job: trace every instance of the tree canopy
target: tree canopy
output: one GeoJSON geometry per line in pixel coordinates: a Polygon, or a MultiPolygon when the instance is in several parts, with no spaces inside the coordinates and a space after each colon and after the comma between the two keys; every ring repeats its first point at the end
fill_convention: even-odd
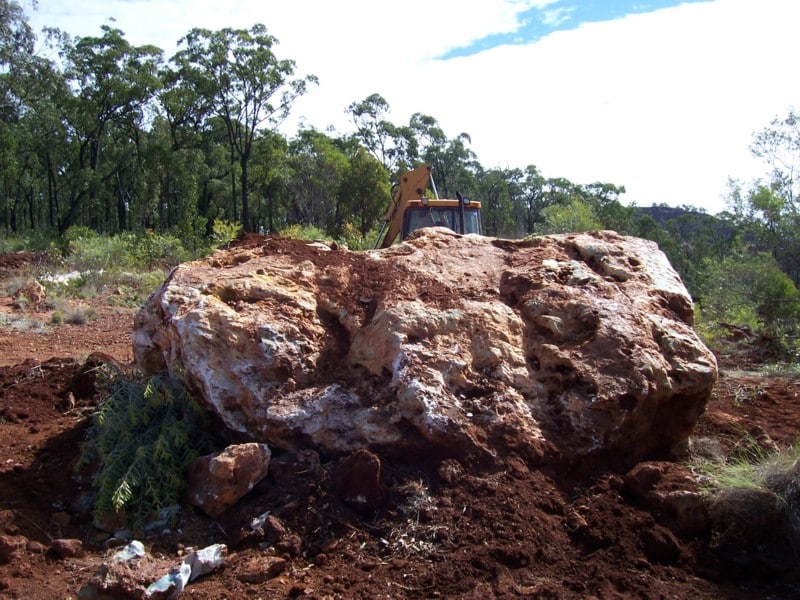
{"type": "Polygon", "coordinates": [[[57,60],[45,58],[19,0],[0,0],[0,226],[5,236],[63,237],[73,227],[108,234],[156,232],[181,238],[188,247],[200,247],[224,228],[276,232],[305,227],[362,248],[370,246],[391,197],[391,185],[401,174],[422,163],[431,163],[435,191],[445,198],[461,194],[482,201],[484,234],[512,239],[536,234],[604,228],[655,240],[667,254],[704,312],[717,320],[744,320],[787,341],[796,335],[796,292],[800,282],[800,117],[793,108],[754,134],[750,151],[765,162],[765,176],[753,181],[730,180],[728,211],[715,217],[689,207],[633,207],[619,202],[625,187],[605,181],[582,183],[543,174],[534,164],[505,168],[488,168],[480,163],[468,132],[447,133],[434,116],[415,112],[406,123],[392,123],[390,103],[377,92],[342,108],[354,125],[350,132],[322,131],[302,125],[290,138],[277,131],[302,95],[313,93],[318,79],[312,74],[298,75],[295,61],[277,54],[277,41],[260,22],[247,29],[191,29],[179,42],[177,53],[167,58],[159,47],[132,45],[120,29],[104,24],[96,36],[72,38],[65,32],[47,28],[44,42],[56,52],[57,60]]]}

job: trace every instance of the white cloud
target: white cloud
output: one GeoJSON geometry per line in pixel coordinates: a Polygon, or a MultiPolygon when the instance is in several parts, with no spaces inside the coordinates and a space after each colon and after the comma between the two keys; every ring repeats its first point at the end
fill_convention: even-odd
{"type": "Polygon", "coordinates": [[[316,73],[321,83],[297,103],[292,124],[301,118],[320,129],[332,124],[341,132],[350,130],[344,108],[376,91],[392,105],[391,120],[403,124],[416,111],[435,116],[450,137],[462,132],[471,134],[474,149],[483,166],[520,167],[535,163],[546,177],[565,177],[579,184],[601,180],[627,186],[626,202],[692,204],[715,212],[724,208],[721,199],[728,175],[748,179],[764,171],[747,153],[752,133],[800,101],[800,79],[795,76],[794,28],[800,17],[800,4],[793,0],[724,0],[690,4],[555,33],[531,45],[498,47],[472,56],[440,61],[434,58],[492,33],[514,31],[520,11],[551,2],[531,0],[437,1],[409,0],[399,5],[357,0],[338,2],[299,0],[292,2],[181,0],[59,2],[39,0],[40,10],[31,20],[35,27],[57,26],[75,35],[96,35],[109,15],[132,43],[158,45],[171,55],[178,39],[192,28],[246,27],[261,21],[278,40],[277,55],[295,60],[299,74],[316,73]]]}

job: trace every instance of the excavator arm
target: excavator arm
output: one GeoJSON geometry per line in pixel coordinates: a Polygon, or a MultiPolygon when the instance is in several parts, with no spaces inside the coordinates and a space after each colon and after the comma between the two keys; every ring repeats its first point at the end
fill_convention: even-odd
{"type": "Polygon", "coordinates": [[[431,177],[431,165],[423,165],[406,173],[402,176],[388,208],[384,216],[384,223],[374,248],[386,248],[392,245],[402,229],[404,215],[408,207],[410,200],[418,200],[424,197],[431,177]]]}

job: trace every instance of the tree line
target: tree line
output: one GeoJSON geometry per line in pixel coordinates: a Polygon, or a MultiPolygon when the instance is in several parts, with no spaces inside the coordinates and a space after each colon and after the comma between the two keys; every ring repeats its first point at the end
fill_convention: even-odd
{"type": "Polygon", "coordinates": [[[73,225],[111,234],[132,230],[176,231],[186,236],[208,235],[214,219],[241,223],[245,231],[279,231],[293,223],[317,227],[334,236],[350,227],[364,236],[376,226],[390,199],[390,184],[403,172],[425,162],[432,164],[438,190],[447,198],[459,190],[484,200],[486,233],[514,238],[534,232],[548,206],[581,200],[601,211],[625,190],[610,184],[577,185],[565,179],[544,177],[533,165],[520,169],[486,169],[477,161],[466,132],[449,138],[433,116],[417,113],[403,126],[388,121],[389,103],[376,93],[343,109],[352,117],[353,131],[341,135],[302,126],[291,139],[277,132],[298,98],[311,91],[318,81],[314,75],[297,76],[295,61],[278,57],[273,50],[277,41],[261,23],[246,29],[192,29],[178,42],[178,51],[168,59],[159,47],[131,45],[121,30],[104,24],[99,35],[75,38],[55,29],[45,29],[45,40],[38,42],[17,0],[0,0],[0,87],[2,208],[0,226],[12,235],[34,230],[61,235],[73,225]],[[54,59],[43,57],[46,48],[54,59]]]}
{"type": "Polygon", "coordinates": [[[154,45],[132,46],[122,30],[104,24],[98,35],[74,38],[57,29],[45,29],[38,40],[18,0],[0,0],[0,227],[6,236],[62,237],[76,227],[110,235],[152,232],[174,235],[190,247],[203,247],[220,224],[237,224],[247,231],[283,232],[290,228],[309,228],[358,248],[370,245],[391,196],[391,184],[403,172],[421,163],[431,163],[437,190],[446,198],[458,191],[482,201],[484,233],[509,238],[555,232],[608,229],[653,240],[666,252],[710,323],[747,324],[779,339],[786,349],[798,331],[800,268],[800,216],[797,201],[797,161],[800,156],[800,123],[793,109],[753,136],[752,153],[765,161],[765,177],[753,182],[730,181],[728,211],[714,217],[689,207],[673,215],[621,204],[624,187],[607,182],[580,183],[545,176],[533,164],[520,168],[486,168],[472,150],[468,132],[449,137],[433,116],[415,113],[406,125],[390,122],[390,105],[378,92],[343,108],[353,121],[350,133],[339,133],[301,126],[291,138],[277,132],[298,98],[313,91],[317,77],[297,74],[295,61],[275,55],[276,40],[261,23],[247,29],[189,30],[171,58],[154,45]]]}

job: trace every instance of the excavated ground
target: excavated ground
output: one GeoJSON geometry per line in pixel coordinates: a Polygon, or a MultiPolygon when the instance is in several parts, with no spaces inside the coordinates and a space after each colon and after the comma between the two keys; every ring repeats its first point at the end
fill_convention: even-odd
{"type": "MultiPolygon", "coordinates": [[[[311,598],[753,598],[798,596],[797,573],[762,576],[742,572],[717,559],[708,536],[667,536],[678,545],[652,543],[664,526],[627,494],[621,473],[600,472],[581,480],[569,480],[550,469],[530,470],[521,458],[510,455],[493,468],[479,471],[449,461],[383,461],[383,478],[387,499],[378,514],[353,513],[341,499],[331,478],[335,458],[322,456],[319,467],[305,456],[274,456],[276,469],[241,502],[216,521],[184,507],[174,527],[139,536],[151,554],[179,561],[186,549],[221,542],[229,546],[225,567],[190,584],[180,597],[217,599],[302,597],[311,598]],[[248,534],[248,522],[268,511],[286,529],[277,548],[248,534]],[[267,554],[281,557],[283,569],[268,576],[260,568],[267,554]]],[[[121,543],[94,528],[82,500],[89,482],[72,470],[90,411],[98,401],[91,370],[98,358],[130,364],[133,311],[109,307],[102,297],[91,301],[98,317],[85,325],[54,325],[31,332],[3,326],[0,332],[0,458],[0,536],[28,539],[24,548],[12,554],[0,545],[0,598],[73,598],[121,543]],[[53,539],[81,539],[82,552],[65,557],[51,548],[53,539]]],[[[732,448],[746,434],[766,434],[778,444],[794,443],[800,424],[800,381],[764,377],[724,367],[709,407],[698,423],[695,435],[718,440],[721,447],[732,448]]],[[[17,277],[36,255],[0,255],[0,277],[17,277]]],[[[669,487],[693,489],[678,462],[666,469],[669,487]]],[[[302,260],[302,244],[286,242],[283,250],[302,260]]],[[[393,281],[370,281],[368,273],[358,274],[364,285],[391,286],[393,281]]],[[[0,304],[3,314],[14,312],[8,298],[0,304]]]]}

